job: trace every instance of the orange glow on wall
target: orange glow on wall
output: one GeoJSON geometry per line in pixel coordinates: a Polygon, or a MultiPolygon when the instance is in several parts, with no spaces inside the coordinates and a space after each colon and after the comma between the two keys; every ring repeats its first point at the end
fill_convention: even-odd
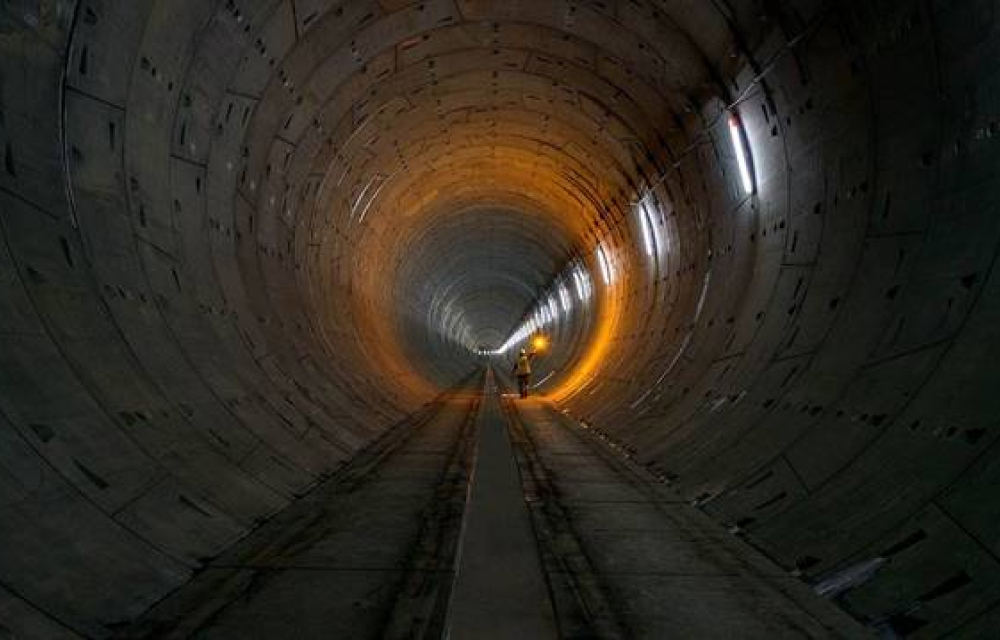
{"type": "Polygon", "coordinates": [[[613,295],[614,289],[606,287],[596,307],[597,316],[587,349],[571,371],[557,388],[553,390],[550,397],[557,402],[564,402],[583,391],[600,371],[608,356],[612,342],[622,309],[620,297],[613,295]]]}

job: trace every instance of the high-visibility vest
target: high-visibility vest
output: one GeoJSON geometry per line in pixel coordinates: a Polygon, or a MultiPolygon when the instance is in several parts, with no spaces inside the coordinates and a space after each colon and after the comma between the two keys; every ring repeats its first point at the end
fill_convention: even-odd
{"type": "Polygon", "coordinates": [[[531,374],[530,360],[527,355],[523,355],[518,357],[516,368],[516,376],[525,376],[531,374]]]}

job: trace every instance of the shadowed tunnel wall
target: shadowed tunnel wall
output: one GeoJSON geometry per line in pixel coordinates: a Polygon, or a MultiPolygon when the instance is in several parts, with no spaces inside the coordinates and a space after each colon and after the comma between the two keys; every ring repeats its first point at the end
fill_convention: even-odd
{"type": "Polygon", "coordinates": [[[983,0],[877,2],[429,0],[2,0],[0,18],[0,631],[43,637],[108,634],[190,577],[199,566],[339,467],[354,452],[481,364],[478,347],[495,348],[530,317],[572,266],[589,274],[594,294],[551,322],[546,390],[715,517],[864,620],[919,637],[1000,627],[1000,451],[997,439],[1000,296],[994,264],[1000,228],[997,204],[1000,33],[994,3],[983,0]],[[744,191],[729,123],[748,143],[754,193],[744,191]],[[614,271],[605,283],[599,250],[614,271]]]}

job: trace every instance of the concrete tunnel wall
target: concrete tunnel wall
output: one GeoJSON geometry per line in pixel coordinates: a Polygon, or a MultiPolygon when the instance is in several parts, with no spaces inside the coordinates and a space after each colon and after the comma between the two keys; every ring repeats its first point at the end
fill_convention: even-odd
{"type": "Polygon", "coordinates": [[[466,342],[495,341],[512,331],[567,263],[587,265],[596,296],[553,327],[551,394],[786,568],[832,592],[856,616],[906,634],[972,633],[1000,626],[997,406],[997,245],[998,35],[994,3],[978,0],[946,2],[569,2],[237,0],[8,0],[0,5],[0,510],[0,628],[30,636],[107,635],[191,576],[199,566],[336,469],[354,452],[477,366],[466,342]],[[727,128],[732,104],[751,148],[755,193],[744,194],[727,128]],[[635,203],[642,197],[658,230],[655,257],[645,254],[635,203]],[[616,278],[604,286],[594,251],[599,244],[610,255],[616,278]]]}

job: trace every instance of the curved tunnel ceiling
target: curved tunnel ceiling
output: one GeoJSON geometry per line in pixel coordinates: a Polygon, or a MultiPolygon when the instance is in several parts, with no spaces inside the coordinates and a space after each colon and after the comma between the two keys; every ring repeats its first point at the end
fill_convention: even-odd
{"type": "Polygon", "coordinates": [[[335,469],[390,426],[483,362],[477,352],[526,335],[540,322],[552,339],[543,389],[718,519],[811,583],[847,578],[876,560],[880,570],[840,592],[838,603],[868,622],[919,609],[923,634],[997,627],[1000,457],[995,429],[999,295],[993,271],[1000,226],[995,206],[997,154],[996,24],[988,2],[841,2],[260,0],[17,0],[0,6],[0,210],[2,214],[0,348],[0,607],[10,628],[101,636],[148,607],[214,555],[335,469]]]}
{"type": "Polygon", "coordinates": [[[406,336],[403,346],[409,362],[422,363],[425,376],[432,367],[444,368],[438,374],[437,383],[446,387],[465,376],[480,362],[480,350],[491,350],[504,343],[533,303],[539,291],[544,289],[561,266],[561,256],[568,254],[572,246],[552,220],[536,213],[474,206],[456,211],[449,209],[402,242],[397,267],[399,273],[389,299],[397,301],[396,315],[401,318],[397,333],[406,336]]]}

